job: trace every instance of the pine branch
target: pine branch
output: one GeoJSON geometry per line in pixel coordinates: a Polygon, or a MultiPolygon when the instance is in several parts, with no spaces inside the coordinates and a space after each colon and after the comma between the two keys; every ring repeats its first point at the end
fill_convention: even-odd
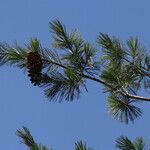
{"type": "Polygon", "coordinates": [[[140,66],[140,67],[133,63],[127,59],[125,58],[121,58],[123,59],[131,65],[136,68],[139,72],[140,73],[141,71],[142,75],[149,77],[150,77],[150,73],[148,73],[149,71],[150,70],[142,66],[140,66]],[[143,69],[143,70],[142,71],[142,69],[143,69]]]}
{"type": "Polygon", "coordinates": [[[121,150],[146,150],[147,149],[148,150],[149,149],[146,144],[143,138],[142,137],[136,138],[136,140],[132,142],[128,137],[124,136],[120,136],[120,137],[116,139],[116,148],[119,148],[121,150]]]}
{"type": "MultiPolygon", "coordinates": [[[[83,78],[91,80],[99,83],[104,85],[104,86],[108,87],[114,91],[118,89],[116,88],[115,88],[110,85],[104,81],[97,78],[86,75],[82,73],[82,74],[78,72],[77,73],[77,74],[83,77],[83,78]]],[[[146,101],[150,102],[150,98],[146,97],[145,97],[134,95],[129,94],[127,91],[122,92],[120,91],[121,94],[129,98],[134,99],[145,101],[146,101]]],[[[67,69],[67,66],[62,65],[64,64],[59,64],[55,62],[46,60],[43,61],[48,61],[46,62],[51,63],[59,66],[65,69],[67,69]]]]}
{"type": "Polygon", "coordinates": [[[120,136],[122,137],[119,137],[116,141],[116,147],[120,149],[121,150],[136,150],[135,145],[126,137],[120,136]]]}
{"type": "Polygon", "coordinates": [[[22,141],[21,142],[28,146],[31,150],[33,150],[31,149],[37,145],[32,136],[29,130],[25,127],[23,127],[23,130],[17,130],[16,135],[22,139],[22,141]]]}
{"type": "Polygon", "coordinates": [[[141,137],[140,137],[136,138],[136,140],[134,142],[134,146],[135,144],[136,149],[141,150],[143,150],[148,149],[148,148],[143,138],[141,137]],[[146,147],[147,147],[147,148],[146,149],[146,147]]]}
{"type": "MultiPolygon", "coordinates": [[[[86,78],[100,83],[105,85],[106,83],[103,81],[99,79],[86,75],[82,73],[81,75],[79,72],[76,73],[84,78],[86,78]]],[[[66,66],[62,64],[57,63],[52,61],[43,59],[43,61],[47,62],[51,64],[51,63],[56,65],[65,69],[70,68],[75,69],[70,66],[66,66]]]]}
{"type": "Polygon", "coordinates": [[[75,150],[90,150],[90,148],[87,148],[86,144],[82,141],[78,141],[80,142],[76,142],[75,145],[75,150]]]}
{"type": "Polygon", "coordinates": [[[60,51],[57,53],[49,49],[43,48],[42,47],[38,39],[31,39],[29,45],[24,48],[22,48],[17,45],[14,48],[5,43],[0,43],[0,65],[6,64],[28,69],[28,75],[33,85],[37,85],[43,88],[47,96],[52,99],[57,98],[61,99],[60,101],[64,100],[71,101],[79,97],[83,86],[87,91],[85,84],[86,80],[96,81],[95,82],[104,86],[106,92],[108,92],[115,97],[115,101],[112,103],[116,110],[119,108],[120,112],[125,114],[132,114],[128,116],[133,120],[140,114],[140,110],[138,108],[131,105],[131,102],[140,101],[145,101],[150,102],[150,98],[148,97],[141,96],[137,94],[143,84],[146,90],[150,87],[150,76],[149,72],[150,66],[150,57],[146,55],[143,47],[141,47],[139,42],[137,38],[135,39],[131,38],[127,43],[127,49],[124,45],[120,40],[116,38],[112,38],[107,34],[101,33],[98,38],[98,42],[102,48],[103,52],[102,58],[99,62],[99,59],[96,55],[97,49],[87,42],[85,42],[77,31],[68,32],[65,27],[60,21],[56,20],[54,22],[50,23],[50,27],[53,34],[54,42],[54,47],[60,49],[67,50],[64,52],[60,51]],[[116,107],[115,102],[120,107],[116,107]],[[101,65],[100,63],[102,59],[103,63],[101,65]],[[129,109],[129,112],[125,111],[129,109]]]}
{"type": "Polygon", "coordinates": [[[44,88],[45,93],[50,100],[50,101],[54,100],[58,100],[59,98],[59,102],[60,102],[65,99],[65,100],[70,101],[72,101],[77,98],[78,99],[81,92],[81,89],[80,89],[82,86],[85,87],[84,82],[80,77],[73,72],[70,72],[70,68],[69,70],[67,69],[65,73],[67,75],[64,75],[58,72],[54,72],[48,75],[44,75],[43,77],[44,77],[41,83],[40,87],[44,88]]]}
{"type": "Polygon", "coordinates": [[[135,101],[127,98],[127,97],[120,95],[122,94],[117,93],[115,94],[111,94],[108,99],[108,106],[110,114],[112,114],[112,115],[115,119],[125,123],[128,124],[130,120],[133,123],[135,119],[136,119],[142,115],[142,113],[141,109],[131,103],[135,102],[137,101],[135,101]]]}
{"type": "Polygon", "coordinates": [[[49,64],[53,64],[63,68],[66,69],[67,69],[67,67],[59,63],[55,62],[51,60],[48,60],[43,58],[43,60],[42,58],[43,62],[45,62],[49,64]]]}
{"type": "Polygon", "coordinates": [[[123,94],[124,95],[129,98],[138,100],[143,101],[145,101],[150,102],[150,98],[136,95],[129,94],[128,91],[127,92],[124,88],[123,91],[124,91],[123,94]]]}
{"type": "Polygon", "coordinates": [[[39,145],[35,142],[29,130],[27,129],[29,128],[23,127],[23,128],[21,131],[20,129],[16,131],[16,135],[21,138],[21,142],[27,146],[30,150],[49,150],[46,146],[42,145],[39,144],[39,145]]]}
{"type": "Polygon", "coordinates": [[[83,40],[80,35],[76,32],[75,31],[70,33],[67,32],[65,25],[64,25],[58,20],[54,20],[56,21],[50,22],[51,33],[52,31],[53,35],[54,42],[53,44],[55,48],[67,49],[70,51],[68,52],[74,53],[72,52],[79,50],[82,45],[84,41],[83,40]]]}
{"type": "Polygon", "coordinates": [[[14,65],[20,68],[25,68],[26,66],[26,59],[28,52],[26,49],[22,48],[21,47],[17,45],[13,48],[7,44],[5,43],[0,43],[0,65],[4,65],[5,64],[10,65],[14,65]]]}

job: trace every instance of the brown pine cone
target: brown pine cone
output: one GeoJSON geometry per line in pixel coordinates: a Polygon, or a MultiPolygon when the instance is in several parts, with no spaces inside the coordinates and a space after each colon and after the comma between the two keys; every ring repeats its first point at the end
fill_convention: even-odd
{"type": "Polygon", "coordinates": [[[29,73],[28,75],[30,78],[31,83],[33,83],[36,87],[36,85],[40,85],[41,77],[41,73],[43,64],[40,54],[37,52],[30,52],[28,55],[27,59],[27,63],[28,73],[29,73]]]}
{"type": "Polygon", "coordinates": [[[30,78],[31,83],[35,86],[37,85],[38,87],[41,83],[42,79],[42,73],[34,74],[29,73],[28,75],[30,78]]]}
{"type": "Polygon", "coordinates": [[[27,60],[27,64],[28,62],[27,67],[30,71],[31,71],[36,73],[41,72],[43,63],[40,55],[38,52],[30,52],[28,55],[27,60]]]}

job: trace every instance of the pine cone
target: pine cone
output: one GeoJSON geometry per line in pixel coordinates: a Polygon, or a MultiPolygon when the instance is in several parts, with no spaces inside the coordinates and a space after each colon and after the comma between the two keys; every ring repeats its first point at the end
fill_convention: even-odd
{"type": "Polygon", "coordinates": [[[28,73],[29,73],[28,75],[30,78],[31,83],[33,83],[36,87],[36,85],[40,85],[41,79],[41,75],[42,75],[41,73],[43,65],[43,64],[40,54],[37,52],[30,52],[28,55],[27,59],[27,63],[28,73]]]}
{"type": "Polygon", "coordinates": [[[40,54],[37,52],[30,52],[28,55],[27,60],[27,64],[28,62],[27,68],[31,71],[37,73],[41,72],[43,63],[42,64],[42,60],[40,54]]]}
{"type": "Polygon", "coordinates": [[[42,79],[42,73],[34,74],[29,73],[28,75],[30,78],[31,83],[35,86],[37,85],[38,87],[41,83],[42,79]]]}

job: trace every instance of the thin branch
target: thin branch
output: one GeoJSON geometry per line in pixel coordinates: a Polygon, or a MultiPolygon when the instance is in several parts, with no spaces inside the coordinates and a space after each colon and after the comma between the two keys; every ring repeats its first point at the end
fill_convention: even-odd
{"type": "MultiPolygon", "coordinates": [[[[77,72],[78,74],[84,78],[85,78],[98,82],[102,84],[105,84],[106,86],[106,82],[103,81],[99,79],[86,75],[82,73],[83,74],[81,74],[77,72]]],[[[69,68],[63,65],[50,60],[42,59],[43,61],[54,64],[55,65],[59,66],[65,69],[69,68]]],[[[71,66],[70,65],[70,67],[71,67],[71,66]]]]}
{"type": "Polygon", "coordinates": [[[127,98],[142,100],[140,101],[145,101],[150,102],[150,98],[141,96],[135,95],[130,94],[127,90],[123,89],[122,95],[123,93],[123,95],[129,97],[127,98]]]}
{"type": "Polygon", "coordinates": [[[150,77],[150,74],[144,71],[144,70],[149,71],[148,69],[142,66],[139,67],[137,65],[134,64],[125,58],[123,58],[126,61],[132,65],[133,65],[146,76],[150,77]],[[142,67],[140,68],[140,67],[142,67]],[[143,68],[141,69],[141,68],[143,68]],[[142,70],[143,69],[143,70],[142,70]]]}
{"type": "MultiPolygon", "coordinates": [[[[101,80],[97,78],[86,75],[82,73],[83,74],[79,73],[78,74],[84,78],[94,81],[95,81],[108,87],[109,87],[114,90],[118,90],[115,88],[114,88],[110,85],[104,81],[101,80]]],[[[122,91],[119,92],[125,96],[129,97],[127,98],[137,99],[143,101],[145,101],[150,102],[150,98],[146,97],[139,96],[135,95],[129,94],[127,90],[126,92],[125,88],[122,93],[122,91]]],[[[55,65],[59,66],[65,69],[67,69],[67,67],[63,65],[50,60],[42,59],[43,61],[54,64],[55,65]]]]}
{"type": "Polygon", "coordinates": [[[42,61],[52,64],[62,67],[62,68],[67,69],[67,67],[61,64],[50,60],[42,59],[42,61]]]}
{"type": "Polygon", "coordinates": [[[82,73],[82,77],[88,79],[95,81],[108,86],[109,85],[105,82],[101,80],[87,75],[83,74],[82,73]]]}
{"type": "Polygon", "coordinates": [[[146,101],[150,102],[150,98],[140,96],[129,94],[127,94],[128,97],[133,99],[137,99],[142,101],[146,101]]]}

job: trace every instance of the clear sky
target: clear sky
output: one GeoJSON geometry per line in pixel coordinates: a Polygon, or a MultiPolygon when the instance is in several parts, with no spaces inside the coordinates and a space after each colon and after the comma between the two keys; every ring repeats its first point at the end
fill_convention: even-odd
{"type": "MultiPolygon", "coordinates": [[[[42,90],[37,87],[33,87],[30,83],[26,73],[16,68],[4,67],[0,67],[1,74],[0,77],[0,89],[1,93],[0,104],[0,145],[1,149],[10,150],[23,150],[27,149],[24,145],[19,143],[19,139],[15,136],[15,131],[23,126],[28,127],[37,141],[48,146],[53,148],[55,150],[74,150],[74,142],[81,139],[87,142],[88,145],[96,150],[115,150],[115,139],[121,135],[125,135],[132,139],[142,135],[149,144],[150,142],[150,133],[149,129],[150,125],[150,104],[148,103],[141,104],[144,109],[144,114],[142,118],[136,120],[134,124],[127,125],[115,121],[108,113],[106,105],[107,105],[107,95],[102,92],[102,87],[92,82],[88,82],[89,92],[82,95],[79,100],[69,103],[50,103],[45,97],[42,90]]],[[[54,19],[59,19],[70,29],[78,29],[82,34],[85,39],[92,43],[94,43],[99,32],[105,32],[111,35],[119,37],[123,40],[127,40],[131,36],[138,36],[142,43],[149,49],[150,45],[150,0],[0,0],[0,42],[5,41],[9,43],[16,41],[23,46],[33,37],[36,37],[40,39],[44,47],[50,47],[51,43],[51,36],[49,32],[49,28],[48,23],[54,19]]]]}

